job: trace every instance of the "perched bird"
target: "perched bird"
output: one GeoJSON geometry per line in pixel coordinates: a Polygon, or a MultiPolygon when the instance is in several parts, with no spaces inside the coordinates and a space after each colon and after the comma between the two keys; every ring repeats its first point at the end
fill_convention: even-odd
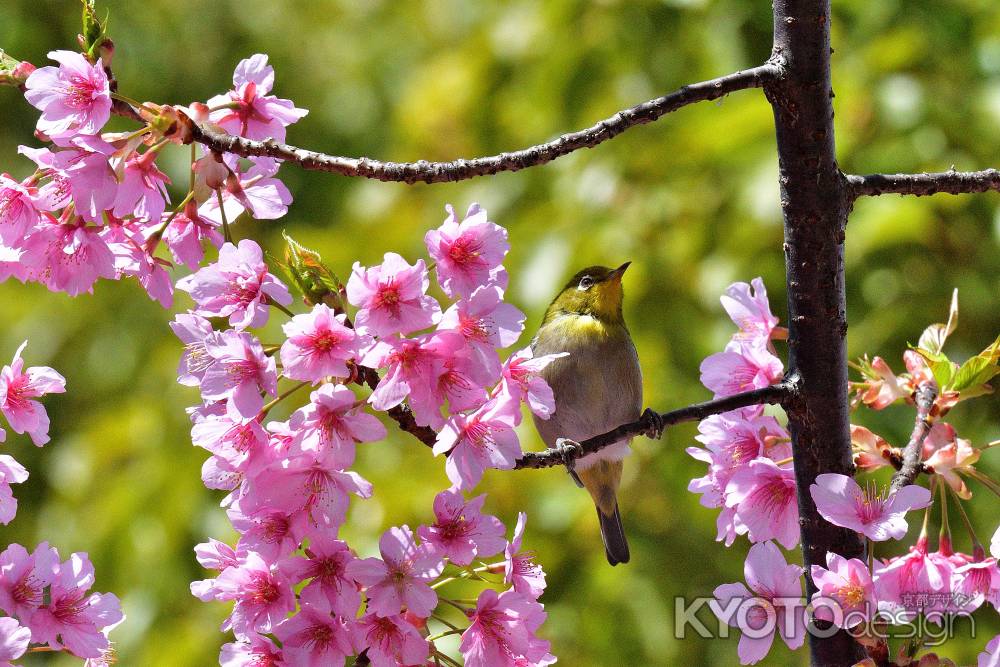
{"type": "MultiPolygon", "coordinates": [[[[642,410],[642,378],[638,357],[622,314],[622,277],[630,263],[626,262],[616,269],[599,266],[588,267],[578,272],[565,286],[547,309],[541,327],[532,342],[534,356],[564,352],[570,353],[550,363],[540,374],[552,388],[556,406],[554,413],[546,420],[535,417],[536,428],[548,448],[559,447],[565,440],[577,442],[605,433],[623,424],[637,420],[642,410]]],[[[630,437],[577,460],[569,468],[574,480],[589,491],[596,506],[607,559],[611,565],[629,562],[629,549],[623,530],[617,499],[624,458],[629,452],[630,437]]]]}

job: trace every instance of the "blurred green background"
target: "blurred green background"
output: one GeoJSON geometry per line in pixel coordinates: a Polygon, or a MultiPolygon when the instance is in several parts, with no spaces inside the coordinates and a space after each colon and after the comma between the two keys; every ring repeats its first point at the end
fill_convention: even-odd
{"type": "MultiPolygon", "coordinates": [[[[257,52],[268,53],[277,73],[276,93],[310,110],[288,141],[334,153],[396,160],[469,158],[537,143],[683,85],[763,62],[770,52],[770,2],[740,0],[429,2],[222,0],[99,2],[110,10],[120,91],[132,97],[180,104],[227,90],[236,61],[257,52]]],[[[283,168],[281,174],[296,198],[287,218],[273,223],[242,222],[236,230],[277,251],[282,229],[321,252],[344,275],[354,260],[376,264],[386,250],[421,257],[424,231],[441,223],[444,203],[480,202],[511,233],[509,298],[529,314],[527,341],[558,284],[582,265],[629,261],[626,312],[644,367],[647,404],[663,410],[710,397],[697,381],[700,359],[721,348],[733,329],[717,300],[729,282],[763,275],[778,315],[786,313],[771,109],[759,91],[742,91],[716,103],[702,103],[540,168],[452,185],[383,184],[283,168]]],[[[129,620],[114,633],[123,665],[178,666],[215,664],[226,606],[201,604],[188,593],[188,582],[203,577],[191,548],[208,537],[231,539],[217,493],[203,489],[198,475],[206,454],[190,445],[185,409],[198,395],[173,383],[180,347],[166,325],[170,318],[131,282],[98,284],[95,295],[71,299],[32,285],[0,284],[0,358],[7,359],[26,337],[28,363],[52,365],[68,377],[68,394],[47,399],[53,442],[42,450],[15,436],[4,446],[32,471],[29,481],[14,489],[22,505],[16,521],[0,530],[0,543],[49,540],[63,552],[88,551],[97,564],[97,589],[120,594],[129,620]]],[[[564,665],[736,664],[736,640],[674,639],[675,596],[707,596],[720,583],[741,580],[746,540],[727,550],[714,542],[716,512],[702,508],[685,487],[704,468],[685,454],[696,427],[673,427],[662,442],[638,440],[627,468],[622,507],[633,555],[629,565],[612,569],[604,561],[590,500],[558,470],[487,474],[488,509],[513,526],[518,510],[530,513],[526,542],[549,572],[544,632],[564,665]]],[[[833,32],[838,159],[846,172],[974,169],[997,165],[1000,117],[1000,6],[991,0],[835,0],[833,32]]],[[[961,322],[947,349],[961,359],[990,343],[1000,329],[1000,221],[996,194],[924,198],[886,197],[858,202],[847,231],[849,354],[882,354],[901,372],[901,353],[929,322],[944,320],[951,288],[960,289],[961,322]]],[[[386,526],[428,521],[432,496],[447,485],[442,463],[406,435],[392,433],[387,443],[360,447],[359,470],[377,485],[374,499],[353,504],[345,534],[367,555],[386,526]]],[[[0,47],[41,67],[49,50],[75,47],[79,4],[70,0],[7,0],[0,4],[0,47]]],[[[13,89],[0,90],[0,170],[24,177],[31,164],[15,154],[17,144],[31,144],[36,113],[13,89]]],[[[997,398],[989,397],[958,406],[950,420],[977,445],[999,437],[997,398]]],[[[898,445],[910,433],[912,411],[899,407],[855,417],[898,445]]],[[[967,664],[1000,627],[994,610],[977,613],[977,639],[949,642],[943,653],[967,664]]],[[[984,540],[995,530],[998,501],[979,486],[971,510],[984,540]]],[[[807,656],[776,645],[764,664],[803,664],[807,656]]],[[[187,151],[171,148],[161,162],[182,183],[187,151]]],[[[25,664],[73,664],[64,659],[33,655],[25,664]]],[[[1000,474],[997,454],[989,452],[980,467],[1000,474]]],[[[527,448],[540,446],[530,426],[522,431],[527,448]]],[[[179,294],[175,311],[190,304],[179,294]]]]}

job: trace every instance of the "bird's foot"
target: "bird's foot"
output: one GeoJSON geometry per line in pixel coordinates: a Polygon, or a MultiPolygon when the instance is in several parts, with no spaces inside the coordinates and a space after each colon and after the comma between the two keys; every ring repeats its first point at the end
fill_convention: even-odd
{"type": "Polygon", "coordinates": [[[654,439],[660,439],[666,426],[661,415],[650,408],[646,408],[641,418],[651,424],[644,434],[649,438],[654,439]]]}
{"type": "Polygon", "coordinates": [[[555,448],[562,460],[566,468],[571,472],[575,471],[576,460],[582,455],[582,449],[579,443],[573,440],[566,438],[557,439],[555,448]]]}

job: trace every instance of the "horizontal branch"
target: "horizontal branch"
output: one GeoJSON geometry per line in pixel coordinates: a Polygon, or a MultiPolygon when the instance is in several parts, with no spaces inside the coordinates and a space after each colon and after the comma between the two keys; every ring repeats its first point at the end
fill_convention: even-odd
{"type": "Polygon", "coordinates": [[[356,158],[329,155],[270,140],[254,141],[216,131],[183,116],[188,121],[185,143],[198,142],[215,151],[236,154],[244,157],[265,156],[298,164],[304,169],[328,172],[349,176],[410,183],[418,182],[431,183],[456,181],[544,164],[579,149],[594,147],[635,126],[653,122],[666,114],[696,102],[716,99],[735,91],[752,88],[760,88],[781,76],[780,67],[770,63],[714,79],[685,86],[669,94],[624,110],[588,128],[563,135],[551,141],[524,149],[492,156],[441,162],[420,161],[408,163],[384,162],[364,157],[356,158]]]}
{"type": "Polygon", "coordinates": [[[894,194],[922,196],[940,193],[956,194],[976,193],[990,191],[1000,191],[1000,171],[992,168],[981,171],[971,172],[961,172],[950,170],[946,172],[911,174],[896,174],[846,175],[849,189],[854,198],[865,196],[877,196],[885,194],[894,194]]]}
{"type": "Polygon", "coordinates": [[[919,384],[915,393],[916,414],[914,427],[909,441],[903,450],[901,466],[893,476],[890,485],[890,494],[914,482],[916,478],[923,469],[922,459],[923,445],[932,427],[932,412],[938,391],[933,381],[919,384]]]}
{"type": "Polygon", "coordinates": [[[796,380],[788,379],[774,385],[688,406],[665,413],[658,413],[648,410],[636,421],[622,425],[608,432],[571,445],[563,449],[551,448],[545,451],[524,453],[516,462],[515,469],[552,467],[576,460],[588,454],[594,453],[625,438],[647,433],[654,429],[685,422],[698,421],[710,416],[754,405],[783,403],[796,392],[796,380]]]}

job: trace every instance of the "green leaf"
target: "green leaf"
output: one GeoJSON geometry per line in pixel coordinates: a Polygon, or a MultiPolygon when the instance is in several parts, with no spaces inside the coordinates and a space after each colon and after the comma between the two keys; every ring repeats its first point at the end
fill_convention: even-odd
{"type": "Polygon", "coordinates": [[[925,360],[933,375],[936,383],[941,391],[948,390],[953,379],[956,371],[957,365],[951,361],[947,356],[939,352],[931,352],[921,347],[915,349],[925,360]]]}
{"type": "Polygon", "coordinates": [[[307,304],[312,305],[323,302],[340,313],[345,309],[342,297],[343,285],[335,273],[324,264],[318,252],[307,248],[293,239],[283,230],[282,235],[286,242],[284,265],[292,283],[300,290],[307,304]]]}
{"type": "Polygon", "coordinates": [[[947,324],[943,324],[937,323],[929,325],[922,334],[918,342],[918,347],[932,353],[940,353],[947,339],[955,330],[958,324],[958,292],[957,287],[953,292],[952,298],[949,310],[949,316],[947,324]]]}

